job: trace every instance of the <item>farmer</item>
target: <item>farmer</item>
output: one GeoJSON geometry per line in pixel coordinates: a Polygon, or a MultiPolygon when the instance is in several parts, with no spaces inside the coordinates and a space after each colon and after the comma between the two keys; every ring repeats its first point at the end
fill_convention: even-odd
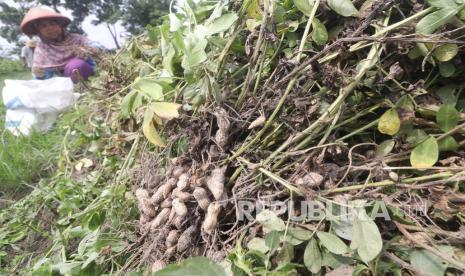
{"type": "Polygon", "coordinates": [[[95,63],[88,53],[96,54],[95,50],[90,47],[88,39],[81,35],[67,32],[66,28],[71,21],[69,18],[53,11],[42,8],[31,8],[25,16],[20,25],[21,31],[30,37],[35,35],[39,36],[40,41],[35,49],[32,66],[32,73],[35,79],[47,79],[57,75],[63,75],[71,78],[75,84],[82,78],[84,80],[95,73],[95,63]]]}
{"type": "Polygon", "coordinates": [[[36,45],[36,41],[35,41],[31,39],[27,41],[26,41],[25,45],[21,50],[21,56],[20,54],[21,62],[22,60],[24,66],[30,69],[32,68],[33,56],[36,45]]]}

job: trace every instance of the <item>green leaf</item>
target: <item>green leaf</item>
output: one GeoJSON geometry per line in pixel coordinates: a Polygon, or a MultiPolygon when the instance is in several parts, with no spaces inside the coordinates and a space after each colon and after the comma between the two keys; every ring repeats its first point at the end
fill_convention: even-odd
{"type": "Polygon", "coordinates": [[[378,129],[381,133],[390,135],[394,135],[399,131],[401,124],[400,119],[396,110],[396,109],[393,108],[388,110],[380,117],[380,119],[378,123],[378,129]]]}
{"type": "Polygon", "coordinates": [[[418,58],[422,56],[422,51],[420,49],[416,43],[415,47],[411,48],[408,54],[408,58],[413,60],[418,58]]]}
{"type": "Polygon", "coordinates": [[[273,16],[274,22],[277,24],[283,23],[286,19],[287,15],[287,10],[282,6],[278,4],[278,5],[275,6],[275,10],[273,16]]]}
{"type": "Polygon", "coordinates": [[[144,78],[137,78],[133,84],[132,83],[132,87],[135,91],[136,90],[155,101],[163,101],[164,99],[163,91],[162,86],[160,86],[156,80],[144,78]]]}
{"type": "Polygon", "coordinates": [[[314,4],[314,0],[293,0],[294,4],[297,8],[300,11],[307,17],[311,15],[311,12],[314,4]]]}
{"type": "Polygon", "coordinates": [[[439,71],[441,76],[447,78],[453,76],[456,71],[456,69],[455,65],[451,62],[442,62],[444,63],[439,63],[438,68],[439,66],[439,71]]]}
{"type": "Polygon", "coordinates": [[[234,13],[227,13],[216,19],[209,24],[205,26],[207,30],[206,35],[208,36],[222,32],[227,31],[233,24],[238,18],[238,16],[234,13]]]}
{"type": "Polygon", "coordinates": [[[428,275],[429,276],[443,276],[448,265],[447,263],[440,258],[426,250],[422,249],[421,250],[415,249],[410,255],[410,261],[412,265],[428,275]]]}
{"type": "Polygon", "coordinates": [[[465,112],[465,99],[461,99],[457,101],[456,107],[459,112],[465,112]]]}
{"type": "Polygon", "coordinates": [[[105,212],[95,212],[94,214],[93,212],[87,224],[88,228],[93,231],[94,230],[95,230],[101,225],[102,225],[105,220],[105,212]]]}
{"type": "Polygon", "coordinates": [[[415,129],[410,131],[409,130],[408,136],[406,139],[409,144],[413,146],[415,146],[424,141],[429,137],[426,132],[420,129],[415,129]]]}
{"type": "Polygon", "coordinates": [[[441,100],[443,104],[447,104],[454,105],[454,107],[458,100],[458,96],[456,92],[456,86],[454,85],[446,85],[435,91],[435,93],[441,100]]]}
{"type": "MultiPolygon", "coordinates": [[[[329,252],[322,252],[323,260],[322,259],[322,264],[323,266],[327,266],[333,268],[337,268],[342,266],[354,264],[355,262],[354,258],[334,254],[329,252]]],[[[349,274],[347,275],[352,275],[350,274],[349,274]]]]}
{"type": "Polygon", "coordinates": [[[176,32],[182,25],[182,23],[180,19],[173,13],[169,13],[169,18],[170,32],[176,32]]]}
{"type": "Polygon", "coordinates": [[[426,0],[430,6],[438,8],[458,8],[458,6],[455,0],[426,0]]]}
{"type": "Polygon", "coordinates": [[[316,240],[312,238],[308,243],[305,249],[304,254],[304,263],[306,267],[309,271],[313,273],[317,273],[321,270],[322,264],[322,257],[318,244],[316,240]]]}
{"type": "Polygon", "coordinates": [[[75,262],[59,262],[61,263],[54,264],[52,265],[52,269],[56,271],[57,270],[59,270],[59,273],[63,275],[70,275],[75,269],[81,265],[81,263],[75,262]]]}
{"type": "Polygon", "coordinates": [[[411,98],[406,95],[403,95],[396,103],[396,107],[408,110],[409,111],[415,111],[415,107],[413,102],[411,98]]]}
{"type": "Polygon", "coordinates": [[[247,246],[250,250],[254,250],[260,252],[264,254],[268,252],[270,249],[266,244],[265,240],[261,238],[254,237],[248,242],[247,246]]]}
{"type": "Polygon", "coordinates": [[[298,245],[308,240],[312,237],[312,232],[310,231],[298,228],[289,228],[286,236],[285,237],[285,241],[293,245],[298,245]]]}
{"type": "Polygon", "coordinates": [[[459,11],[458,16],[462,21],[465,20],[465,8],[463,8],[459,11]]]}
{"type": "Polygon", "coordinates": [[[290,236],[291,235],[297,239],[304,241],[305,241],[309,240],[312,236],[313,232],[305,229],[290,227],[289,227],[287,232],[290,236]]]}
{"type": "Polygon", "coordinates": [[[265,236],[265,242],[266,246],[270,249],[271,254],[273,254],[278,248],[281,241],[281,236],[283,235],[279,232],[274,230],[275,231],[272,231],[265,236]]]}
{"type": "Polygon", "coordinates": [[[174,74],[174,69],[173,67],[174,59],[176,52],[174,48],[170,43],[169,46],[167,48],[167,52],[164,56],[163,54],[163,61],[162,61],[164,69],[168,72],[170,76],[173,76],[174,74]]]}
{"type": "Polygon", "coordinates": [[[196,257],[189,259],[185,260],[179,264],[172,264],[154,274],[156,276],[187,276],[185,275],[194,276],[227,276],[227,274],[223,268],[219,265],[211,261],[207,258],[203,257],[196,257]]]}
{"type": "Polygon", "coordinates": [[[144,117],[142,128],[143,132],[145,136],[149,141],[155,145],[162,147],[166,147],[166,145],[156,129],[152,121],[154,115],[152,111],[148,108],[147,107],[144,117]]]}
{"type": "Polygon", "coordinates": [[[458,48],[457,44],[445,44],[436,48],[433,53],[437,60],[441,62],[445,62],[449,61],[455,57],[457,55],[458,51],[459,48],[458,48]]]}
{"type": "Polygon", "coordinates": [[[391,139],[389,140],[384,141],[377,147],[376,152],[376,156],[379,157],[383,157],[390,153],[393,149],[395,145],[395,141],[391,139]]]}
{"type": "Polygon", "coordinates": [[[247,19],[246,22],[246,27],[248,31],[253,32],[256,28],[262,24],[263,23],[259,20],[253,19],[247,19]]]}
{"type": "Polygon", "coordinates": [[[283,220],[278,217],[275,213],[269,210],[263,210],[257,215],[256,219],[260,224],[269,229],[279,231],[284,231],[285,229],[285,225],[283,220]]]}
{"type": "Polygon", "coordinates": [[[427,0],[428,4],[431,6],[439,8],[454,8],[458,7],[457,3],[453,0],[427,0]]]}
{"type": "Polygon", "coordinates": [[[339,254],[339,255],[347,253],[349,249],[345,243],[338,237],[335,235],[331,233],[319,231],[318,230],[317,235],[320,240],[322,245],[325,247],[331,252],[335,254],[339,254]]]}
{"type": "Polygon", "coordinates": [[[457,126],[460,117],[458,112],[453,105],[449,104],[443,104],[440,108],[436,114],[436,120],[439,126],[442,131],[446,132],[452,129],[457,126]]]}
{"type": "Polygon", "coordinates": [[[284,265],[291,262],[294,257],[294,246],[290,244],[286,243],[284,243],[282,247],[276,257],[276,260],[279,265],[284,265]]]}
{"type": "Polygon", "coordinates": [[[251,0],[248,6],[247,7],[247,15],[254,19],[261,20],[262,18],[259,0],[251,0]]]}
{"type": "Polygon", "coordinates": [[[453,137],[449,136],[439,141],[439,151],[443,152],[446,151],[454,151],[458,149],[459,147],[459,145],[453,137]]]}
{"type": "Polygon", "coordinates": [[[328,0],[328,4],[331,9],[337,13],[345,17],[354,16],[358,15],[358,11],[350,0],[328,0]]]}
{"type": "Polygon", "coordinates": [[[88,256],[86,260],[82,265],[82,267],[83,269],[87,267],[88,265],[94,261],[100,256],[99,252],[94,252],[96,251],[92,252],[88,255],[88,256]]]}
{"type": "Polygon", "coordinates": [[[190,34],[185,40],[185,50],[181,65],[185,69],[191,71],[195,67],[199,65],[204,62],[207,58],[207,54],[206,54],[205,50],[207,46],[208,42],[205,38],[196,37],[194,34],[190,34]]]}
{"type": "Polygon", "coordinates": [[[447,23],[458,11],[456,8],[446,7],[434,12],[429,14],[421,19],[416,26],[416,33],[424,35],[428,35],[433,33],[437,29],[447,23]]]}
{"type": "Polygon", "coordinates": [[[133,90],[124,97],[121,103],[121,105],[120,109],[121,109],[120,113],[122,117],[126,119],[130,117],[132,113],[135,99],[137,97],[138,93],[137,91],[133,90]]]}
{"type": "Polygon", "coordinates": [[[358,254],[362,260],[366,263],[372,260],[381,252],[383,244],[382,238],[378,228],[374,221],[368,216],[366,212],[364,207],[354,208],[353,225],[354,225],[353,232],[353,237],[352,242],[350,246],[352,249],[356,249],[358,254]]]}
{"type": "Polygon", "coordinates": [[[331,226],[337,236],[347,240],[352,240],[353,236],[353,224],[352,220],[350,220],[344,215],[337,219],[333,219],[331,222],[331,226]]]}
{"type": "Polygon", "coordinates": [[[287,21],[286,24],[289,32],[287,34],[288,41],[289,45],[289,47],[295,47],[295,46],[297,43],[297,36],[295,32],[299,27],[299,25],[300,25],[298,21],[287,21]]]}
{"type": "Polygon", "coordinates": [[[321,21],[316,18],[315,17],[312,23],[313,29],[311,36],[312,34],[312,39],[316,44],[321,46],[322,45],[326,44],[326,43],[328,39],[328,35],[327,30],[325,26],[321,21]]]}
{"type": "Polygon", "coordinates": [[[44,258],[36,262],[33,267],[32,275],[45,276],[50,276],[54,275],[54,272],[49,259],[44,258]]]}
{"type": "Polygon", "coordinates": [[[430,137],[415,147],[410,156],[410,162],[413,167],[418,168],[428,168],[432,166],[437,162],[439,153],[438,143],[434,137],[430,137]]]}

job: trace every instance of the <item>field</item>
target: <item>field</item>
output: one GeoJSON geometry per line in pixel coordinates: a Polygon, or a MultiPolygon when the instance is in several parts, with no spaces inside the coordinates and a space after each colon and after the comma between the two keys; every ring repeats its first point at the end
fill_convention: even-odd
{"type": "MultiPolygon", "coordinates": [[[[0,98],[0,127],[1,131],[0,150],[0,189],[1,197],[16,197],[22,195],[26,190],[30,190],[29,185],[32,185],[40,179],[50,173],[56,161],[56,148],[59,142],[56,132],[52,132],[45,135],[39,134],[35,134],[29,137],[14,137],[8,132],[4,131],[5,108],[0,98]]],[[[30,71],[22,69],[8,73],[4,73],[0,75],[0,92],[3,88],[5,79],[31,79],[31,75],[30,71]]]]}
{"type": "Polygon", "coordinates": [[[142,34],[130,38],[118,53],[89,53],[98,63],[98,75],[75,87],[82,95],[78,103],[61,117],[51,132],[20,139],[3,132],[0,171],[4,207],[0,212],[0,274],[65,275],[112,275],[201,276],[396,275],[456,276],[465,273],[465,80],[464,73],[465,1],[327,0],[285,0],[269,1],[248,0],[242,1],[186,1],[157,26],[147,26],[142,34]]]}

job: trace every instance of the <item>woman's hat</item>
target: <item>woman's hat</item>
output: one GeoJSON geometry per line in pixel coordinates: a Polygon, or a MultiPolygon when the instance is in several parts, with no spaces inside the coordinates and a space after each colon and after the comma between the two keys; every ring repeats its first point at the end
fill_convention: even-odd
{"type": "Polygon", "coordinates": [[[61,26],[66,27],[71,21],[69,18],[54,11],[43,8],[36,7],[30,9],[25,16],[22,21],[20,25],[22,32],[29,36],[32,36],[38,34],[34,26],[34,22],[41,19],[52,19],[58,22],[61,26]]]}

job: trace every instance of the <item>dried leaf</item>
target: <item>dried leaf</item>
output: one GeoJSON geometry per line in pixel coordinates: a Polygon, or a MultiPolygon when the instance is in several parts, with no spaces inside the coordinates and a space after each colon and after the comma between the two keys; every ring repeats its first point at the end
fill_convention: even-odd
{"type": "Polygon", "coordinates": [[[249,125],[248,129],[251,129],[262,126],[266,121],[266,117],[262,115],[256,119],[249,125]]]}
{"type": "Polygon", "coordinates": [[[162,147],[163,147],[167,146],[155,128],[154,123],[153,125],[152,119],[154,115],[152,111],[148,108],[147,107],[144,117],[143,125],[142,126],[143,132],[145,136],[149,141],[155,145],[162,147]]]}
{"type": "Polygon", "coordinates": [[[181,104],[166,102],[153,102],[150,106],[153,112],[158,116],[163,119],[170,120],[174,118],[178,118],[179,116],[178,109],[182,106],[181,104]]]}

